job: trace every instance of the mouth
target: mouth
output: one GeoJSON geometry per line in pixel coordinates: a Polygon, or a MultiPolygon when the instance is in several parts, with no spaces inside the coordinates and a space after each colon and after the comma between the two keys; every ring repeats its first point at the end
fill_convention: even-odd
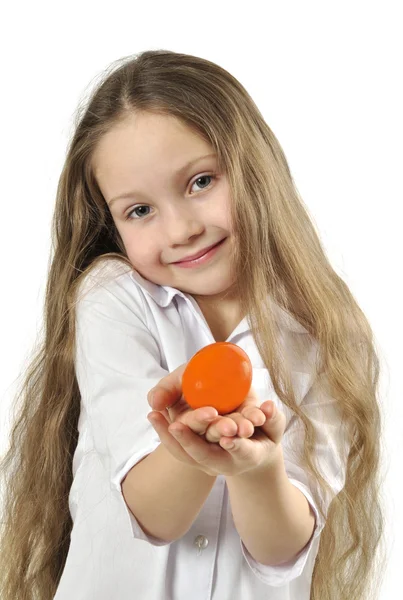
{"type": "Polygon", "coordinates": [[[195,261],[196,260],[203,257],[204,256],[213,249],[219,246],[226,238],[224,238],[215,244],[206,248],[198,253],[185,259],[183,259],[179,261],[174,262],[173,264],[178,264],[195,261]]]}
{"type": "Polygon", "coordinates": [[[203,265],[208,262],[218,253],[220,249],[224,244],[227,238],[223,238],[221,241],[200,253],[198,257],[196,258],[180,261],[173,263],[177,266],[183,268],[189,268],[196,267],[200,265],[203,265]]]}

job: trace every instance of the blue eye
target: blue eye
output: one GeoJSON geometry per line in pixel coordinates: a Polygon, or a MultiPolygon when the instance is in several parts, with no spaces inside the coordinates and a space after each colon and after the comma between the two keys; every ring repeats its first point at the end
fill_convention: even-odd
{"type": "MultiPolygon", "coordinates": [[[[214,175],[204,175],[199,177],[192,183],[194,184],[200,180],[206,179],[211,179],[215,178],[214,175]]],[[[206,187],[208,187],[207,185],[206,187]]],[[[202,189],[204,189],[203,187],[202,189]]]]}
{"type": "Polygon", "coordinates": [[[136,207],[127,215],[126,220],[128,220],[132,218],[131,216],[134,212],[135,213],[137,218],[141,218],[143,216],[147,216],[147,214],[141,214],[139,215],[134,211],[145,208],[150,208],[146,205],[139,205],[136,207]]]}
{"type": "MultiPolygon", "coordinates": [[[[134,211],[145,208],[151,208],[147,205],[137,205],[126,215],[125,220],[138,220],[144,217],[148,216],[148,214],[139,214],[134,211]],[[133,217],[133,212],[137,216],[133,217]]],[[[203,175],[194,180],[192,186],[197,183],[197,185],[201,185],[197,181],[208,179],[212,180],[216,178],[215,174],[210,174],[212,175],[203,175]]],[[[202,187],[202,190],[207,188],[210,184],[209,185],[202,187]]]]}

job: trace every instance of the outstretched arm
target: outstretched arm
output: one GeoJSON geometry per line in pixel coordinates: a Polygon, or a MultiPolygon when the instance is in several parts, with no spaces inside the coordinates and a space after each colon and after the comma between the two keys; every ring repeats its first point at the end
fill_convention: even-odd
{"type": "Polygon", "coordinates": [[[226,478],[235,526],[245,546],[256,561],[266,565],[276,566],[295,558],[311,539],[315,525],[315,516],[304,494],[288,480],[281,451],[278,461],[260,471],[249,471],[241,474],[226,478]]]}

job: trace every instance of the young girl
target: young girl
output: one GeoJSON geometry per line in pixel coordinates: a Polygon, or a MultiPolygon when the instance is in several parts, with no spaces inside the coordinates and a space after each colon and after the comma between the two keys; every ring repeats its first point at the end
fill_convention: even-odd
{"type": "Polygon", "coordinates": [[[77,122],[58,187],[53,232],[54,251],[46,292],[44,341],[29,370],[19,395],[23,398],[2,465],[6,491],[1,542],[1,599],[59,600],[228,600],[368,600],[379,582],[374,563],[385,525],[379,495],[381,421],[377,393],[379,365],[370,325],[344,281],[333,270],[295,186],[284,153],[250,96],[236,79],[213,62],[169,51],[149,51],[122,61],[95,90],[77,122]],[[246,351],[253,365],[252,387],[244,403],[234,413],[221,417],[213,407],[191,410],[182,395],[181,378],[186,364],[200,348],[218,341],[232,342],[246,351]]]}

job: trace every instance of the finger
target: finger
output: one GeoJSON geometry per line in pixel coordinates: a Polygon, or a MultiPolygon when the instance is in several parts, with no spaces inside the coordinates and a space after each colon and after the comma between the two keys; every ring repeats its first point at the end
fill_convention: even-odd
{"type": "Polygon", "coordinates": [[[172,420],[169,413],[168,409],[164,409],[164,410],[159,413],[159,414],[163,415],[163,416],[169,425],[172,421],[172,420]]]}
{"type": "Polygon", "coordinates": [[[237,437],[243,437],[248,438],[252,436],[254,432],[254,428],[253,424],[240,413],[236,412],[228,416],[236,423],[237,427],[237,437]]]}
{"type": "Polygon", "coordinates": [[[256,450],[255,446],[257,441],[253,441],[246,438],[228,438],[224,437],[220,439],[219,445],[224,449],[234,458],[240,461],[247,463],[253,463],[256,450]]]}
{"type": "Polygon", "coordinates": [[[210,443],[187,428],[182,430],[183,425],[176,423],[169,426],[169,431],[181,445],[188,455],[199,465],[205,468],[216,470],[217,462],[218,461],[222,462],[224,454],[220,445],[210,443]]]}
{"type": "Polygon", "coordinates": [[[285,430],[286,422],[286,417],[283,411],[278,409],[273,401],[267,401],[262,404],[260,408],[266,416],[266,422],[261,426],[261,430],[277,445],[281,442],[285,430]]]}
{"type": "Polygon", "coordinates": [[[186,425],[195,433],[200,435],[204,434],[210,425],[212,421],[216,419],[218,415],[218,411],[212,407],[202,407],[202,408],[187,411],[180,416],[176,422],[182,423],[186,425]]]}
{"type": "Polygon", "coordinates": [[[258,406],[262,403],[257,393],[253,387],[252,385],[251,385],[249,390],[241,405],[237,408],[237,412],[242,412],[245,407],[250,406],[258,406]]]}
{"type": "Polygon", "coordinates": [[[148,392],[147,397],[150,406],[155,410],[161,411],[179,401],[182,395],[182,376],[187,364],[188,363],[184,363],[178,367],[160,380],[157,385],[148,392]]]}
{"type": "Polygon", "coordinates": [[[259,408],[255,406],[250,405],[245,407],[242,411],[242,415],[252,423],[256,427],[261,426],[265,423],[266,419],[266,415],[259,408]]]}
{"type": "Polygon", "coordinates": [[[152,411],[147,417],[150,422],[157,433],[161,441],[173,456],[179,460],[195,466],[195,462],[186,452],[181,445],[171,434],[168,429],[168,424],[161,413],[152,411]]]}
{"type": "Polygon", "coordinates": [[[206,440],[210,442],[218,442],[222,436],[226,436],[230,437],[236,435],[238,431],[238,427],[233,419],[229,418],[229,416],[225,417],[220,416],[212,422],[208,427],[205,436],[206,440]]]}

